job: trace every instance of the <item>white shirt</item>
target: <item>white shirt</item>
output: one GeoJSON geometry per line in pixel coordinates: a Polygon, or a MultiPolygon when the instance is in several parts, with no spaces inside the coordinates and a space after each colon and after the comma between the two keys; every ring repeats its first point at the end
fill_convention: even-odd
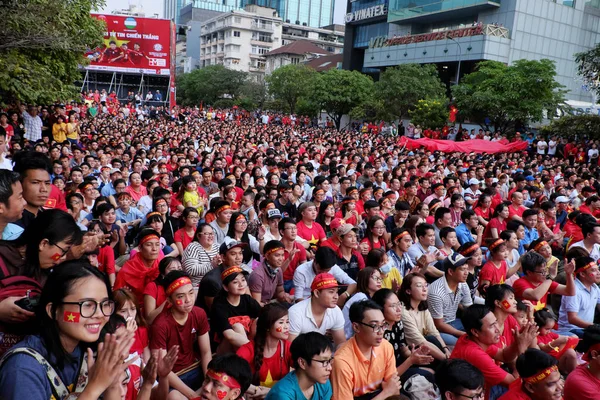
{"type": "MultiPolygon", "coordinates": [[[[594,244],[593,247],[592,251],[590,253],[589,257],[593,258],[597,262],[599,258],[600,260],[600,244],[594,244]]],[[[583,240],[578,242],[577,242],[572,245],[571,248],[578,247],[579,247],[583,248],[587,250],[584,244],[583,240]]]]}
{"type": "Polygon", "coordinates": [[[552,140],[551,139],[548,143],[548,155],[555,155],[557,147],[557,142],[552,140]]]}
{"type": "MultiPolygon", "coordinates": [[[[313,261],[308,261],[298,266],[294,273],[293,281],[295,289],[295,293],[294,295],[296,300],[305,299],[309,298],[311,295],[311,285],[316,275],[312,266],[313,261]]],[[[334,265],[330,270],[329,273],[333,275],[339,284],[348,285],[357,283],[352,279],[338,266],[334,265]]]]}
{"type": "Polygon", "coordinates": [[[537,142],[537,153],[541,155],[544,155],[546,150],[548,147],[547,141],[541,140],[537,142]]]}
{"type": "Polygon", "coordinates": [[[337,331],[344,329],[344,319],[343,314],[339,307],[328,308],[325,312],[321,326],[318,326],[312,314],[311,299],[309,298],[292,306],[289,310],[289,318],[290,334],[296,336],[303,333],[313,332],[315,331],[325,335],[327,330],[337,331]]]}
{"type": "Polygon", "coordinates": [[[0,169],[13,171],[13,165],[12,160],[5,158],[4,157],[0,163],[0,169]]]}

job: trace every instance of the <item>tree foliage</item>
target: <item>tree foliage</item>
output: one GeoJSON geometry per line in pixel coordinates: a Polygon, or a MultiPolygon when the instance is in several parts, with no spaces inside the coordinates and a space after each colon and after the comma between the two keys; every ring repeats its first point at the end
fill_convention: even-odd
{"type": "Polygon", "coordinates": [[[349,114],[354,108],[363,104],[371,98],[374,88],[374,84],[372,78],[357,71],[353,71],[332,69],[316,75],[311,90],[311,97],[321,110],[325,111],[334,122],[337,128],[340,128],[341,119],[344,114],[349,114]]]}
{"type": "Polygon", "coordinates": [[[288,112],[294,115],[299,100],[309,94],[309,90],[312,80],[316,73],[313,69],[301,64],[290,64],[276,69],[273,73],[266,77],[269,92],[273,97],[283,101],[288,105],[288,112]]]}
{"type": "Polygon", "coordinates": [[[554,120],[549,124],[541,128],[542,133],[550,136],[554,135],[569,138],[576,138],[580,140],[586,138],[596,140],[600,140],[600,116],[594,115],[583,114],[581,115],[568,115],[558,119],[554,120]]]}
{"type": "Polygon", "coordinates": [[[78,88],[72,83],[82,78],[79,66],[86,63],[84,52],[101,44],[105,27],[104,23],[90,16],[91,11],[104,7],[104,0],[73,0],[67,1],[45,0],[7,0],[0,3],[0,18],[2,25],[0,32],[0,102],[6,105],[18,101],[38,104],[53,102],[57,100],[67,100],[77,95],[78,88]]]}
{"type": "Polygon", "coordinates": [[[575,54],[575,59],[578,64],[578,72],[586,84],[590,86],[593,91],[594,89],[599,97],[600,95],[600,42],[596,46],[588,51],[575,54]]]}
{"type": "Polygon", "coordinates": [[[437,99],[431,100],[419,100],[414,109],[409,112],[411,118],[411,122],[415,125],[419,125],[423,128],[428,129],[440,129],[447,124],[449,113],[446,101],[437,99]]]}
{"type": "Polygon", "coordinates": [[[395,67],[386,69],[381,75],[379,81],[375,83],[375,89],[376,97],[382,100],[383,104],[379,111],[380,118],[390,121],[408,116],[410,111],[414,110],[419,100],[442,99],[446,99],[446,87],[440,80],[437,69],[434,65],[405,64],[395,67]]]}
{"type": "Polygon", "coordinates": [[[235,102],[241,95],[248,78],[247,73],[241,71],[231,70],[221,65],[213,65],[180,75],[177,80],[177,102],[183,105],[198,105],[202,102],[205,105],[212,105],[218,100],[224,98],[228,98],[235,102]]]}
{"type": "Polygon", "coordinates": [[[552,117],[564,101],[564,87],[555,81],[556,71],[554,61],[544,59],[539,61],[519,60],[510,66],[494,61],[485,61],[478,64],[476,71],[465,76],[459,85],[451,88],[456,105],[459,110],[459,117],[466,118],[488,130],[492,125],[496,131],[509,132],[514,131],[515,127],[530,122],[541,121],[546,111],[552,117]]]}

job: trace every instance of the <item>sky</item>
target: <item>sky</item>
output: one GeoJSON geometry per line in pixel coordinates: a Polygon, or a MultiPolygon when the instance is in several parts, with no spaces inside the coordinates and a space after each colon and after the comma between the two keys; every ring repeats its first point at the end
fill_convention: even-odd
{"type": "MultiPolygon", "coordinates": [[[[138,5],[142,5],[147,16],[151,16],[155,13],[159,14],[159,17],[163,18],[163,0],[106,0],[106,7],[101,11],[109,13],[114,10],[126,9],[128,4],[138,5]]],[[[346,0],[335,0],[335,8],[334,23],[343,24],[346,4],[346,0]]]]}

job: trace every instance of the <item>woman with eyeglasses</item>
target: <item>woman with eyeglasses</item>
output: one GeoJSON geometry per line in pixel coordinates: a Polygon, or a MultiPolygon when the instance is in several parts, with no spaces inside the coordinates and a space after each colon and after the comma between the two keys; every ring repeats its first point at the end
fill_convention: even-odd
{"type": "Polygon", "coordinates": [[[450,356],[450,352],[435,325],[432,317],[427,307],[428,284],[424,275],[419,273],[412,273],[405,276],[401,285],[398,295],[403,307],[401,311],[403,316],[406,340],[409,345],[422,346],[427,346],[432,356],[437,360],[445,360],[450,356]]]}
{"type": "Polygon", "coordinates": [[[354,334],[351,322],[349,316],[350,308],[354,303],[370,299],[381,288],[382,282],[381,272],[376,268],[372,267],[366,267],[358,273],[357,280],[357,291],[348,300],[345,304],[342,311],[344,316],[345,323],[344,330],[347,340],[354,334]]]}
{"type": "Polygon", "coordinates": [[[72,216],[81,230],[87,231],[87,228],[85,224],[87,222],[86,218],[87,214],[83,207],[84,203],[84,198],[80,193],[72,192],[66,196],[65,201],[69,212],[72,216]]]}
{"type": "Polygon", "coordinates": [[[196,208],[192,207],[186,207],[183,211],[182,215],[183,227],[176,231],[174,236],[175,244],[178,250],[178,254],[182,254],[189,245],[194,239],[196,230],[200,216],[196,208]]]}
{"type": "Polygon", "coordinates": [[[365,238],[359,244],[367,244],[368,248],[363,249],[362,252],[363,256],[366,256],[370,250],[375,249],[381,249],[386,250],[386,242],[384,238],[386,231],[385,222],[382,217],[378,216],[374,216],[368,220],[365,238]]]}
{"type": "Polygon", "coordinates": [[[245,216],[239,212],[234,212],[231,217],[228,230],[226,236],[239,242],[249,243],[249,245],[244,248],[243,253],[244,255],[242,267],[248,272],[252,272],[252,264],[253,254],[262,254],[262,249],[265,242],[264,237],[266,229],[261,225],[258,229],[258,238],[248,233],[248,222],[245,216]]]}
{"type": "Polygon", "coordinates": [[[105,275],[87,263],[78,260],[65,263],[50,274],[46,285],[42,291],[36,315],[40,323],[39,334],[28,336],[7,353],[0,362],[0,398],[8,400],[26,399],[35,400],[54,398],[64,399],[71,393],[76,393],[81,398],[98,399],[111,385],[120,383],[119,378],[132,362],[124,362],[134,341],[133,335],[129,332],[118,338],[111,335],[106,336],[103,345],[98,347],[98,353],[93,363],[93,352],[88,348],[98,341],[102,329],[114,312],[115,306],[108,280],[105,275]]]}
{"type": "Polygon", "coordinates": [[[385,320],[388,326],[383,336],[393,347],[396,360],[397,373],[401,377],[401,381],[405,382],[412,376],[416,374],[422,375],[431,382],[435,384],[434,371],[428,368],[418,367],[423,365],[427,365],[434,361],[427,346],[408,346],[406,341],[402,319],[402,304],[393,290],[383,288],[379,290],[373,295],[372,300],[382,307],[385,320]]]}
{"type": "Polygon", "coordinates": [[[219,252],[219,246],[216,244],[214,232],[211,226],[207,223],[203,223],[198,226],[195,234],[194,241],[190,243],[183,253],[182,258],[182,263],[183,269],[190,277],[195,290],[198,291],[200,282],[205,275],[211,270],[219,266],[222,261],[219,252]]]}

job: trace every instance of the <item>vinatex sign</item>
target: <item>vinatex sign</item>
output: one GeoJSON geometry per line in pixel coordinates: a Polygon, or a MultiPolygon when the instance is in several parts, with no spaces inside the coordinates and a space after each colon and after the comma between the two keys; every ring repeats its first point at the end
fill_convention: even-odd
{"type": "Polygon", "coordinates": [[[346,14],[345,19],[346,23],[354,22],[366,19],[387,15],[387,7],[384,3],[384,5],[378,5],[358,10],[346,14]]]}

